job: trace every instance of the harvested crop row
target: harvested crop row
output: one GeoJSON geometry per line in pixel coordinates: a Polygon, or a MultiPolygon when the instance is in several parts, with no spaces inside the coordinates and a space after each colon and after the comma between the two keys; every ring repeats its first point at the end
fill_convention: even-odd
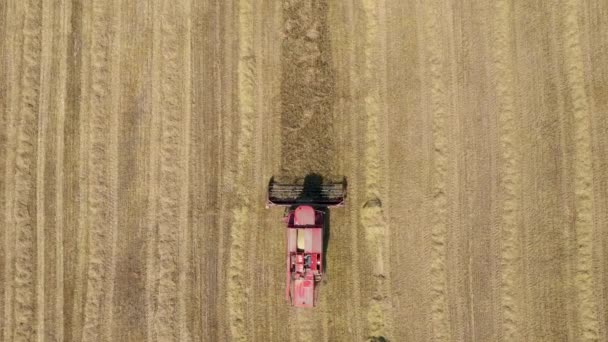
{"type": "Polygon", "coordinates": [[[392,336],[392,314],[390,310],[390,251],[389,247],[390,227],[386,219],[388,206],[385,167],[386,158],[385,129],[387,108],[385,102],[386,73],[381,62],[386,59],[386,54],[384,41],[380,34],[383,29],[382,17],[385,5],[384,1],[364,1],[363,6],[365,17],[365,34],[364,43],[365,69],[363,75],[367,91],[364,97],[365,111],[365,149],[364,153],[365,197],[366,202],[360,212],[362,226],[364,231],[366,247],[370,254],[376,256],[372,262],[373,268],[373,293],[367,315],[369,335],[376,338],[392,336]]]}
{"type": "Polygon", "coordinates": [[[510,64],[509,55],[511,50],[512,36],[510,22],[512,14],[510,2],[506,1],[496,2],[496,11],[497,15],[494,44],[494,63],[497,70],[495,83],[496,82],[500,128],[500,145],[503,170],[500,177],[501,191],[503,195],[501,201],[501,257],[501,296],[503,316],[502,323],[502,333],[504,338],[508,340],[521,340],[519,329],[521,310],[519,302],[520,295],[519,293],[522,270],[520,266],[520,258],[519,233],[521,221],[520,199],[522,190],[522,183],[520,173],[521,156],[517,144],[518,140],[516,128],[516,112],[514,96],[514,90],[513,71],[510,64]]]}
{"type": "Polygon", "coordinates": [[[154,229],[149,241],[148,256],[147,292],[148,310],[148,338],[152,340],[165,341],[186,341],[190,339],[185,323],[185,294],[187,290],[184,279],[189,246],[186,235],[188,220],[186,215],[188,204],[187,190],[189,177],[188,170],[190,119],[189,86],[188,82],[189,64],[183,62],[190,58],[188,49],[189,41],[183,39],[186,27],[183,18],[189,5],[183,3],[177,4],[167,1],[160,1],[154,5],[154,35],[158,43],[153,47],[153,79],[157,87],[154,96],[156,100],[153,105],[153,121],[158,127],[153,130],[151,139],[157,146],[152,148],[151,165],[155,169],[152,181],[159,187],[151,192],[151,206],[149,215],[154,229]]]}
{"type": "Polygon", "coordinates": [[[115,155],[118,149],[117,137],[118,113],[118,94],[115,87],[114,81],[118,79],[118,64],[112,54],[116,49],[119,37],[113,33],[113,26],[117,17],[115,4],[96,1],[90,6],[91,28],[89,59],[90,84],[86,89],[88,104],[80,110],[88,120],[86,129],[89,135],[87,148],[90,152],[87,165],[88,189],[88,197],[86,213],[88,225],[88,249],[89,253],[86,269],[86,295],[84,303],[83,341],[105,340],[112,340],[112,310],[115,265],[117,218],[117,161],[115,155]]]}
{"type": "Polygon", "coordinates": [[[251,207],[254,198],[251,190],[249,173],[254,166],[254,141],[256,81],[256,66],[253,29],[254,21],[254,4],[252,0],[238,0],[238,19],[237,24],[239,41],[237,75],[238,79],[237,90],[239,102],[238,109],[238,116],[239,128],[237,138],[236,158],[231,166],[235,192],[238,196],[238,200],[231,208],[231,218],[228,273],[227,292],[227,307],[231,336],[234,341],[248,341],[248,334],[245,329],[246,311],[245,296],[246,292],[245,265],[247,238],[247,231],[249,227],[256,227],[257,221],[252,214],[251,207]]]}
{"type": "Polygon", "coordinates": [[[38,119],[40,84],[41,50],[42,8],[41,4],[35,1],[26,1],[24,5],[24,12],[22,70],[20,85],[21,92],[19,100],[18,116],[14,118],[14,126],[17,130],[16,139],[16,145],[14,189],[12,212],[8,213],[10,220],[14,222],[15,247],[14,256],[13,274],[12,285],[14,289],[13,295],[14,333],[7,339],[24,340],[30,340],[36,335],[35,312],[43,308],[36,306],[36,298],[37,292],[35,287],[41,280],[36,278],[36,255],[41,252],[36,250],[37,241],[36,226],[36,187],[37,149],[38,119]]]}
{"type": "Polygon", "coordinates": [[[444,51],[442,28],[438,20],[440,17],[432,5],[424,6],[425,36],[427,42],[426,61],[429,65],[429,74],[432,135],[432,168],[431,172],[432,182],[432,202],[433,210],[431,228],[432,249],[431,276],[431,289],[433,296],[431,309],[434,338],[438,341],[446,341],[450,339],[450,325],[447,298],[447,272],[446,267],[447,249],[446,245],[449,214],[448,191],[447,185],[449,168],[450,148],[448,137],[448,98],[446,94],[447,87],[444,75],[446,61],[444,51]]]}

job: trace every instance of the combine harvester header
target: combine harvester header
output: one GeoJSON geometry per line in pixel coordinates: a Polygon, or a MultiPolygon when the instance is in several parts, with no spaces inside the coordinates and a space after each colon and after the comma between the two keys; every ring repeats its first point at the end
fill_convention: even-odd
{"type": "Polygon", "coordinates": [[[287,206],[283,220],[287,227],[286,286],[286,298],[293,306],[302,307],[315,307],[318,297],[318,290],[323,273],[323,251],[325,232],[328,223],[327,218],[328,208],[343,206],[346,196],[346,182],[344,178],[341,182],[323,183],[321,176],[312,175],[292,183],[279,183],[272,178],[269,183],[268,191],[267,208],[274,206],[287,206]]]}

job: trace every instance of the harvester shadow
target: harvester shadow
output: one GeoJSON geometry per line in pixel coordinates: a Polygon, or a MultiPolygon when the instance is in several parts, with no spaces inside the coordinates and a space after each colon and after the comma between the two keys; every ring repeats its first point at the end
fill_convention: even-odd
{"type": "Polygon", "coordinates": [[[373,336],[368,339],[369,342],[389,342],[389,340],[382,336],[373,336]]]}

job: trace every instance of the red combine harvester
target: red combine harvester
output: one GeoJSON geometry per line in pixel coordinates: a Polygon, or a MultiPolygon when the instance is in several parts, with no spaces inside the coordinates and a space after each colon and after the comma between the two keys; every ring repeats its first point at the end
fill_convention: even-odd
{"type": "Polygon", "coordinates": [[[328,208],[343,206],[346,195],[346,181],[323,184],[321,176],[312,175],[294,183],[282,184],[272,179],[269,184],[267,206],[287,206],[283,220],[287,226],[286,287],[286,297],[294,307],[315,307],[318,297],[318,289],[323,273],[323,251],[325,231],[328,221],[328,208]]]}

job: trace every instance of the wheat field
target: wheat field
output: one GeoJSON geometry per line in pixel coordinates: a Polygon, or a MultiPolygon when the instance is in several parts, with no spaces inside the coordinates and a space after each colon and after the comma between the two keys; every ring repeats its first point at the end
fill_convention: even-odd
{"type": "Polygon", "coordinates": [[[608,2],[600,0],[513,1],[317,0],[5,0],[0,7],[0,341],[608,341],[608,2]],[[347,206],[332,210],[325,269],[318,306],[311,310],[291,308],[284,299],[285,235],[280,209],[264,209],[267,183],[272,175],[296,177],[311,173],[348,178],[347,206]]]}

